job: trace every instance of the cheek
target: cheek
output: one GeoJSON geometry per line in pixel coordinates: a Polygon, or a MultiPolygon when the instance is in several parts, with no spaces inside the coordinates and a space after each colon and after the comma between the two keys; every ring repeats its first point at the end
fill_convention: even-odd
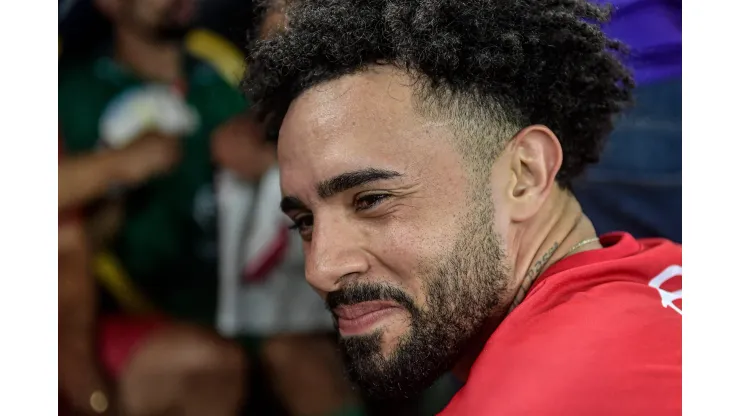
{"type": "Polygon", "coordinates": [[[379,262],[404,289],[423,307],[425,290],[424,285],[430,269],[449,253],[457,237],[458,230],[455,221],[456,216],[450,212],[455,206],[450,204],[444,205],[445,209],[441,209],[442,205],[435,205],[431,207],[406,207],[372,232],[372,244],[376,247],[375,252],[379,262]]]}
{"type": "Polygon", "coordinates": [[[511,171],[501,168],[499,172],[495,172],[496,164],[494,164],[494,169],[493,176],[490,182],[491,190],[491,200],[487,201],[493,207],[494,223],[494,230],[500,236],[502,236],[505,247],[509,247],[515,237],[512,219],[512,209],[510,195],[510,191],[511,185],[510,181],[511,171]]]}

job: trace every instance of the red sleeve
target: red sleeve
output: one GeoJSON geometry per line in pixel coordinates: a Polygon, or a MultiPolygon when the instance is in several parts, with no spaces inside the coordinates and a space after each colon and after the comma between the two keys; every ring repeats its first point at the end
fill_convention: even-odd
{"type": "MultiPolygon", "coordinates": [[[[657,276],[649,282],[627,278],[588,287],[582,286],[565,289],[554,281],[551,288],[544,288],[537,294],[542,300],[537,306],[514,311],[502,324],[490,339],[472,369],[466,384],[443,412],[443,416],[472,415],[532,415],[545,416],[568,415],[645,415],[656,416],[681,415],[681,361],[681,314],[674,309],[664,306],[662,296],[653,284],[657,276]]],[[[680,266],[670,266],[671,274],[662,287],[674,291],[681,286],[680,266]]]]}

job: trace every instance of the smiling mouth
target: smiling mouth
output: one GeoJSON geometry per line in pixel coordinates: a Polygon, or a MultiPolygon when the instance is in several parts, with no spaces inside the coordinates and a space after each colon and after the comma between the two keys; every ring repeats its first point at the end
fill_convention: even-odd
{"type": "Polygon", "coordinates": [[[360,335],[369,332],[377,326],[381,321],[405,311],[401,306],[394,302],[384,301],[368,301],[350,305],[342,305],[332,309],[337,319],[340,334],[343,336],[360,335]]]}

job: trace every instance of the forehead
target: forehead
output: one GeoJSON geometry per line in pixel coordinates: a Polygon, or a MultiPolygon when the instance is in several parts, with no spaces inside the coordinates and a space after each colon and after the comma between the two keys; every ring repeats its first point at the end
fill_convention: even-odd
{"type": "Polygon", "coordinates": [[[444,165],[459,161],[453,153],[451,133],[445,123],[425,119],[415,111],[412,80],[401,71],[385,67],[376,67],[364,72],[343,77],[311,88],[293,101],[282,124],[278,144],[278,154],[284,191],[292,192],[294,187],[302,183],[306,185],[349,171],[367,167],[389,169],[404,173],[420,171],[427,167],[444,165]]]}

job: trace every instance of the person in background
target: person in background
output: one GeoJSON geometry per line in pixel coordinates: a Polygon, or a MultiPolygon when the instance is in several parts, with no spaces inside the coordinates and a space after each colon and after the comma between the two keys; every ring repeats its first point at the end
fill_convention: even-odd
{"type": "Polygon", "coordinates": [[[218,281],[216,219],[210,139],[215,130],[227,124],[247,108],[243,97],[210,65],[186,52],[181,41],[190,28],[195,2],[188,0],[95,0],[95,5],[114,27],[112,40],[86,56],[61,57],[59,68],[59,112],[65,158],[59,163],[60,207],[76,207],[85,226],[85,240],[81,241],[79,227],[69,233],[60,226],[60,338],[59,342],[60,390],[74,413],[81,414],[161,415],[166,414],[224,416],[236,414],[242,406],[246,364],[241,348],[213,332],[218,281]]]}
{"type": "MultiPolygon", "coordinates": [[[[232,124],[216,133],[212,142],[214,159],[223,170],[217,180],[220,219],[221,293],[219,300],[219,328],[223,334],[240,339],[250,353],[250,362],[260,365],[267,386],[273,391],[280,406],[290,416],[347,416],[364,414],[364,409],[343,375],[341,360],[331,335],[333,331],[332,321],[322,302],[305,281],[300,237],[288,230],[289,222],[276,207],[280,201],[280,189],[274,143],[267,141],[264,125],[252,113],[242,118],[242,124],[232,124]]],[[[283,1],[270,1],[261,4],[255,32],[263,39],[283,27],[283,1]]],[[[249,407],[257,406],[254,400],[249,407]]]]}
{"type": "Polygon", "coordinates": [[[682,242],[682,46],[682,1],[622,0],[609,0],[614,7],[612,20],[604,26],[605,33],[629,46],[630,51],[625,60],[626,65],[633,70],[636,83],[634,107],[620,117],[613,132],[608,139],[599,163],[590,167],[582,178],[574,181],[573,189],[583,208],[599,232],[625,230],[639,237],[664,237],[677,242],[682,242]]]}

